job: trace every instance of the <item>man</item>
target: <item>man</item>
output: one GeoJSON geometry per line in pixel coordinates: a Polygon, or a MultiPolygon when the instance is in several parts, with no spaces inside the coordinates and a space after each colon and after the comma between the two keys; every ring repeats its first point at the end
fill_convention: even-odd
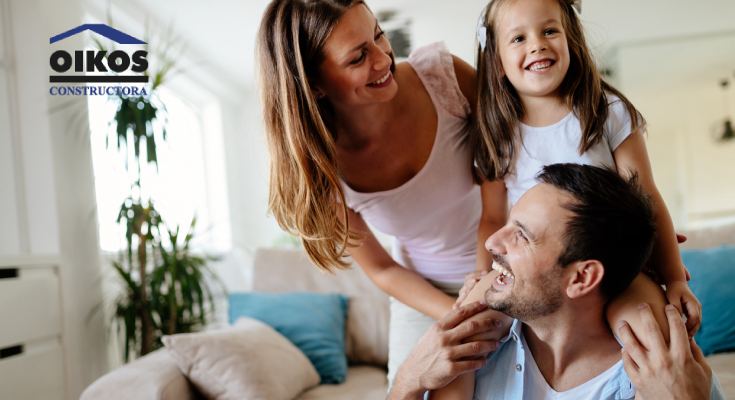
{"type": "MultiPolygon", "coordinates": [[[[650,207],[633,180],[627,182],[614,172],[597,167],[559,163],[545,168],[539,176],[540,183],[525,194],[512,209],[507,224],[488,239],[485,245],[495,258],[484,296],[488,306],[516,318],[508,336],[476,376],[475,399],[633,399],[638,388],[638,397],[696,399],[722,397],[696,345],[690,346],[679,314],[666,310],[671,326],[671,351],[665,343],[649,309],[642,307],[641,319],[651,324],[646,343],[654,343],[651,349],[643,348],[626,325],[619,331],[628,351],[622,360],[620,346],[606,324],[604,309],[607,300],[622,292],[639,272],[650,252],[655,232],[650,207]]],[[[429,330],[400,369],[391,393],[390,398],[417,398],[425,391],[443,387],[462,372],[477,369],[485,360],[476,358],[492,350],[495,345],[472,337],[487,327],[490,322],[466,319],[482,310],[481,306],[471,305],[455,310],[429,330]]]]}

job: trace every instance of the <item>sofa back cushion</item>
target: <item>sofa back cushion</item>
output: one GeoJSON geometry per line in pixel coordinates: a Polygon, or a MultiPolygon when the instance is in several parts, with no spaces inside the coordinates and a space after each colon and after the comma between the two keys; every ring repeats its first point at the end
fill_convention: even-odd
{"type": "Polygon", "coordinates": [[[298,249],[259,248],[255,253],[253,273],[253,290],[257,292],[297,292],[342,293],[350,298],[347,321],[345,350],[348,358],[352,363],[363,363],[386,366],[388,357],[388,340],[389,304],[387,295],[375,286],[358,266],[353,264],[352,269],[336,271],[332,274],[324,272],[312,264],[304,252],[298,249]]]}

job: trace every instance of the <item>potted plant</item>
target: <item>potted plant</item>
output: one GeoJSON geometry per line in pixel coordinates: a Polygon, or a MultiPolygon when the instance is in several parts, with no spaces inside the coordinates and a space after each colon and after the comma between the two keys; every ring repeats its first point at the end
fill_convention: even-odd
{"type": "MultiPolygon", "coordinates": [[[[114,301],[114,325],[123,336],[125,362],[132,356],[144,355],[161,346],[161,336],[168,334],[194,331],[205,326],[214,310],[213,292],[210,283],[220,283],[217,277],[207,264],[213,257],[195,255],[190,247],[196,225],[196,217],[182,236],[181,227],[169,228],[155,207],[152,199],[143,197],[145,182],[142,182],[141,166],[145,163],[158,167],[157,147],[167,140],[165,107],[158,96],[158,89],[174,68],[174,58],[161,54],[159,67],[152,76],[152,83],[145,96],[126,97],[121,95],[111,97],[117,105],[107,142],[108,147],[125,155],[125,169],[134,168],[130,195],[122,202],[116,222],[125,228],[126,248],[112,265],[122,283],[122,290],[114,301]]],[[[97,47],[106,50],[102,43],[97,41],[97,47]]]]}

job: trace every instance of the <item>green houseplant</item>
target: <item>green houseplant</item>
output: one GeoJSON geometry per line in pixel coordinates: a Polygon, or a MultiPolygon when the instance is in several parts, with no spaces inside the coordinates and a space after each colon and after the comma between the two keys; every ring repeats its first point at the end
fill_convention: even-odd
{"type": "MultiPolygon", "coordinates": [[[[145,96],[127,97],[119,95],[111,98],[117,105],[106,146],[124,155],[126,169],[134,168],[131,195],[124,200],[118,213],[117,222],[125,228],[126,248],[111,265],[122,284],[121,292],[114,301],[114,325],[123,336],[124,358],[126,362],[134,355],[144,355],[160,347],[162,335],[194,331],[205,326],[214,310],[213,292],[210,283],[220,281],[206,263],[214,258],[194,254],[190,247],[196,225],[195,217],[184,234],[179,227],[169,228],[151,200],[143,198],[142,165],[148,163],[158,167],[157,147],[169,139],[165,127],[165,107],[158,96],[158,89],[174,68],[174,58],[161,54],[159,67],[151,77],[152,82],[145,96]]],[[[105,49],[101,42],[97,41],[97,48],[105,49]]]]}

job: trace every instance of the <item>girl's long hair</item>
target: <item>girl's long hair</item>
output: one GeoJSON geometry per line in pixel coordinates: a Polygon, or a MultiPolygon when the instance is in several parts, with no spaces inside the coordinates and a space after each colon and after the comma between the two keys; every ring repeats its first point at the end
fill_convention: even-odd
{"type": "MultiPolygon", "coordinates": [[[[485,50],[478,48],[477,59],[477,88],[478,98],[474,112],[477,117],[477,126],[472,135],[474,158],[481,175],[488,180],[501,179],[510,172],[521,141],[518,128],[524,112],[519,95],[503,72],[497,45],[496,21],[499,9],[507,2],[520,0],[491,0],[481,17],[487,33],[485,50]]],[[[608,113],[608,93],[617,96],[624,104],[631,117],[632,131],[645,123],[643,117],[625,96],[603,80],[587,46],[581,23],[570,0],[557,0],[562,12],[562,23],[566,34],[570,56],[569,69],[559,88],[560,95],[580,120],[582,135],[578,150],[582,154],[601,140],[608,113]]]]}
{"type": "Polygon", "coordinates": [[[347,9],[363,1],[357,0],[273,0],[267,8],[259,28],[257,50],[261,96],[270,156],[269,209],[284,230],[301,238],[307,254],[318,267],[327,270],[347,267],[344,258],[348,245],[353,237],[350,233],[347,215],[348,211],[337,168],[335,138],[327,123],[330,111],[327,102],[317,100],[313,90],[319,67],[323,60],[322,49],[334,26],[347,9]]]}

